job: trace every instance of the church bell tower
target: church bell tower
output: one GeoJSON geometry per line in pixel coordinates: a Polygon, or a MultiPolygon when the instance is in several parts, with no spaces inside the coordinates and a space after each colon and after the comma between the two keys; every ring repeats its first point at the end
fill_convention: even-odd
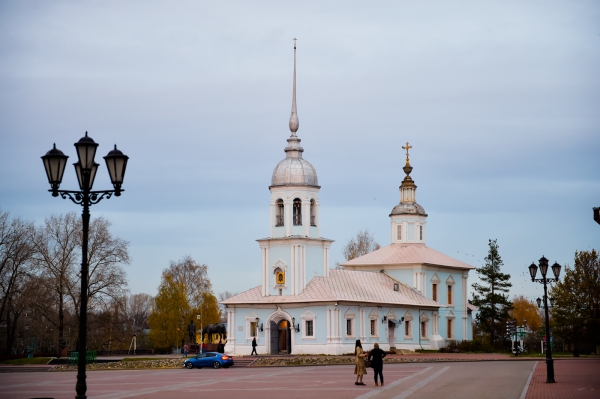
{"type": "Polygon", "coordinates": [[[262,295],[296,295],[302,292],[312,277],[319,275],[327,276],[329,253],[329,249],[333,241],[320,237],[320,222],[319,185],[316,171],[312,164],[303,158],[304,150],[297,135],[299,124],[296,101],[296,39],[294,39],[294,59],[292,105],[289,127],[291,132],[284,150],[286,157],[278,163],[274,170],[269,188],[271,194],[269,219],[270,227],[270,237],[258,240],[262,253],[262,295]]]}

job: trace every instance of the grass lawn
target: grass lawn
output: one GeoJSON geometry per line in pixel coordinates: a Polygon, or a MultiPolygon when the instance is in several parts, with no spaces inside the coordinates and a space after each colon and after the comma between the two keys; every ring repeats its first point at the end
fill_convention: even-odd
{"type": "Polygon", "coordinates": [[[47,364],[51,359],[52,358],[44,357],[39,357],[35,358],[25,358],[9,360],[4,361],[0,362],[0,364],[20,365],[37,364],[47,364]]]}

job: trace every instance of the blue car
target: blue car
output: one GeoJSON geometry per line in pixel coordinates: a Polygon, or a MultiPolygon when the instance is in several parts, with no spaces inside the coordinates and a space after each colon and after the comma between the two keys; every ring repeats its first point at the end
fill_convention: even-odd
{"type": "Polygon", "coordinates": [[[186,360],[184,366],[188,369],[207,367],[211,367],[215,369],[224,368],[228,368],[234,365],[233,357],[228,355],[219,353],[211,352],[206,353],[197,355],[186,360]]]}

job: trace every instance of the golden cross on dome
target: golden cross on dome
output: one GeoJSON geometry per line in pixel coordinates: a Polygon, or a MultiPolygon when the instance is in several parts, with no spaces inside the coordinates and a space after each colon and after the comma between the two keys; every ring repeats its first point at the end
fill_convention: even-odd
{"type": "Polygon", "coordinates": [[[406,150],[406,162],[409,163],[409,149],[413,148],[412,147],[412,145],[411,147],[407,141],[406,146],[402,146],[402,148],[406,150]]]}

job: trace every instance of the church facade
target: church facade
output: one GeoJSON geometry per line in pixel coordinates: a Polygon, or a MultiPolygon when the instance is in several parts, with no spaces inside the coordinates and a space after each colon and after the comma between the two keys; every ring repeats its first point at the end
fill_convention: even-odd
{"type": "Polygon", "coordinates": [[[221,302],[226,308],[228,332],[226,352],[239,355],[250,354],[252,339],[256,337],[258,354],[339,354],[353,352],[355,341],[359,338],[367,350],[377,341],[382,349],[435,349],[444,346],[447,340],[472,340],[472,307],[467,300],[468,274],[474,267],[447,256],[426,246],[426,212],[416,201],[416,185],[410,176],[409,145],[405,147],[407,155],[404,171],[406,175],[400,187],[400,202],[390,212],[391,244],[380,249],[342,264],[343,269],[331,269],[329,263],[329,250],[334,241],[320,236],[319,184],[316,171],[312,164],[303,158],[303,149],[297,136],[299,123],[296,106],[296,45],[294,45],[294,64],[292,109],[289,126],[291,131],[285,150],[286,156],[274,169],[270,187],[270,236],[258,240],[261,252],[261,284],[221,302]]]}

